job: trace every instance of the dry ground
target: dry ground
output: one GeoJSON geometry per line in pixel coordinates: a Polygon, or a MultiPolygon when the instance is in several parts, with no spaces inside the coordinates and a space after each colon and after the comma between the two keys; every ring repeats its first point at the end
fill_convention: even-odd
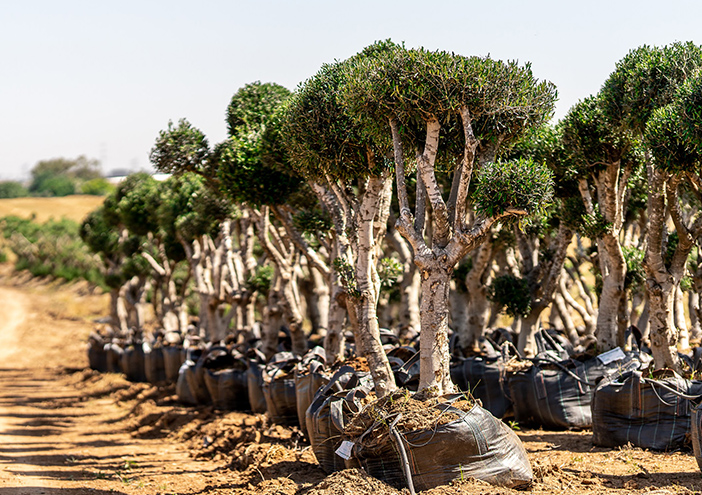
{"type": "MultiPolygon", "coordinates": [[[[81,284],[66,286],[19,277],[5,270],[0,276],[0,426],[0,495],[41,494],[237,494],[244,493],[329,495],[394,494],[398,491],[357,471],[343,471],[327,477],[316,465],[313,455],[296,430],[269,424],[265,416],[240,413],[215,413],[209,408],[185,408],[176,402],[173,387],[161,389],[145,384],[131,384],[118,375],[98,374],[84,369],[87,364],[84,342],[92,327],[91,320],[106,308],[106,299],[81,284]]],[[[539,430],[519,430],[528,452],[537,478],[529,492],[536,494],[559,493],[579,494],[592,493],[692,493],[702,491],[702,476],[691,452],[655,453],[633,448],[611,450],[592,447],[590,432],[550,432],[539,430]]],[[[424,493],[434,495],[466,493],[520,493],[468,480],[424,493]]]]}
{"type": "Polygon", "coordinates": [[[38,222],[42,223],[51,218],[58,220],[64,217],[71,219],[77,222],[81,222],[89,212],[95,209],[103,203],[105,197],[88,195],[73,195],[59,198],[38,198],[30,197],[22,198],[0,199],[0,217],[12,215],[27,218],[34,216],[38,222]]]}

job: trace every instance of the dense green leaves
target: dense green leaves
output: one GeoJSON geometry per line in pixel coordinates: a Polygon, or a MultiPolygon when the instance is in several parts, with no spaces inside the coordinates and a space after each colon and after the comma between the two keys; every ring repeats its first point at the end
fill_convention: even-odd
{"type": "Polygon", "coordinates": [[[543,210],[552,198],[553,186],[553,177],[551,172],[545,165],[536,163],[529,159],[523,159],[507,162],[497,162],[488,164],[481,169],[474,194],[475,209],[477,213],[485,217],[492,217],[500,215],[509,210],[519,210],[531,214],[537,213],[543,210]]]}
{"type": "Polygon", "coordinates": [[[234,136],[244,135],[261,130],[283,101],[289,97],[291,91],[275,83],[263,83],[257,81],[246,85],[235,93],[229,104],[226,117],[229,135],[234,136]]]}
{"type": "Polygon", "coordinates": [[[210,151],[208,141],[204,134],[199,129],[195,128],[185,119],[181,119],[176,126],[170,121],[167,129],[160,132],[155,144],[150,153],[150,160],[156,169],[164,173],[179,173],[188,172],[207,173],[208,161],[210,151]]]}
{"type": "Polygon", "coordinates": [[[531,298],[528,281],[525,279],[509,275],[497,276],[488,288],[488,299],[502,307],[507,314],[513,317],[523,317],[528,315],[531,310],[531,298]]]}

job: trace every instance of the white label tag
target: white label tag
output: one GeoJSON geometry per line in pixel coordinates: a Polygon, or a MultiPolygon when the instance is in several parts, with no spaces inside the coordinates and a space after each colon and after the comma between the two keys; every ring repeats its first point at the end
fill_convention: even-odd
{"type": "Polygon", "coordinates": [[[350,460],[354,443],[349,441],[343,441],[339,448],[336,450],[336,454],[342,458],[346,460],[350,460]]]}
{"type": "Polygon", "coordinates": [[[620,347],[611,350],[607,352],[600,354],[598,358],[604,366],[612,362],[620,360],[625,358],[626,356],[620,347]]]}

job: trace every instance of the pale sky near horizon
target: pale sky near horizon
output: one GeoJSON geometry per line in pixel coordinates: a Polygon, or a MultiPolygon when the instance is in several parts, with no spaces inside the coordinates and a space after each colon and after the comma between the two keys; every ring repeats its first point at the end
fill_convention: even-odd
{"type": "Polygon", "coordinates": [[[159,131],[183,116],[206,133],[211,145],[226,138],[225,109],[236,89],[251,81],[276,82],[292,89],[317,71],[321,64],[348,57],[377,40],[391,38],[408,46],[531,62],[535,76],[556,83],[559,94],[555,117],[560,119],[575,102],[597,92],[620,58],[642,44],[663,45],[682,40],[702,44],[702,1],[692,0],[624,0],[569,2],[564,0],[420,1],[357,0],[353,2],[317,1],[247,0],[125,0],[118,2],[87,0],[0,0],[0,180],[26,178],[37,161],[58,157],[74,158],[81,155],[101,160],[104,172],[119,168],[150,169],[148,154],[159,131]]]}

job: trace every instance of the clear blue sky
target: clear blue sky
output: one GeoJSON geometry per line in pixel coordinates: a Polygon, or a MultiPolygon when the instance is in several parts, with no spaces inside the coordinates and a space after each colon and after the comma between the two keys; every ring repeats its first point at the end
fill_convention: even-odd
{"type": "Polygon", "coordinates": [[[617,61],[630,50],[643,44],[659,45],[689,40],[702,45],[702,0],[635,1],[619,0],[581,2],[524,0],[460,1],[312,1],[124,0],[117,2],[94,0],[3,0],[0,5],[0,179],[25,177],[37,161],[55,157],[74,158],[81,154],[101,160],[105,171],[117,168],[149,169],[148,153],[158,133],[170,121],[184,117],[207,134],[211,144],[225,139],[224,113],[230,97],[242,85],[256,80],[276,82],[292,89],[316,71],[322,63],[348,57],[375,40],[390,38],[411,47],[448,50],[465,55],[483,55],[531,62],[536,77],[554,82],[560,94],[555,117],[561,117],[577,100],[597,92],[617,61]]]}

